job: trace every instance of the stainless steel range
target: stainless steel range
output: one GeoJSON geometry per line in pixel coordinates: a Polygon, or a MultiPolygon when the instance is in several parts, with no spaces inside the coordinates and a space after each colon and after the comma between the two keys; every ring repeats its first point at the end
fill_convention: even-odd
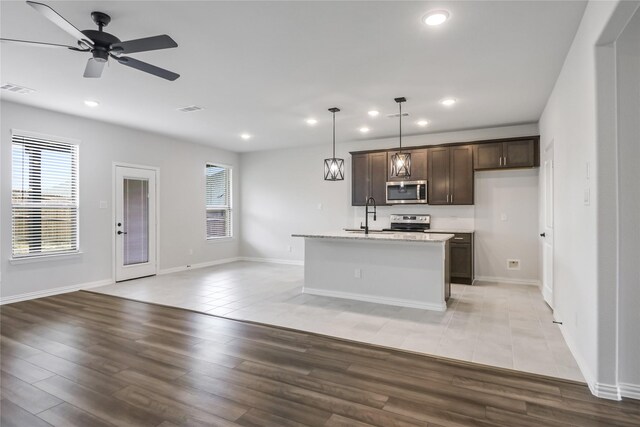
{"type": "Polygon", "coordinates": [[[390,217],[390,228],[382,230],[385,231],[420,232],[424,232],[430,229],[430,224],[431,216],[428,214],[392,214],[390,217]]]}

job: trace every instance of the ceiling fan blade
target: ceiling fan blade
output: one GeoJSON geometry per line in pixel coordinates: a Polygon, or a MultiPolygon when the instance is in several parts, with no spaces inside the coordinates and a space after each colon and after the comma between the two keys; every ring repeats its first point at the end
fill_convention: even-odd
{"type": "Polygon", "coordinates": [[[176,42],[168,35],[160,35],[156,36],[132,40],[112,44],[110,49],[117,53],[123,53],[128,54],[132,53],[148,51],[171,48],[174,48],[178,46],[176,42]]]}
{"type": "Polygon", "coordinates": [[[92,41],[74,26],[50,7],[44,4],[31,1],[27,1],[28,4],[60,28],[79,41],[83,42],[87,46],[93,47],[92,41]]]}
{"type": "Polygon", "coordinates": [[[165,79],[172,81],[176,80],[180,75],[164,69],[155,66],[129,57],[122,57],[112,56],[112,58],[116,59],[119,63],[139,70],[145,72],[152,74],[165,79]]]}
{"type": "Polygon", "coordinates": [[[0,41],[5,42],[9,42],[18,44],[22,44],[30,46],[42,47],[53,48],[63,48],[73,50],[82,50],[78,48],[72,46],[50,43],[32,41],[13,39],[0,38],[0,41]]]}
{"type": "Polygon", "coordinates": [[[102,72],[105,66],[106,62],[102,62],[98,61],[93,58],[89,58],[83,76],[86,78],[97,78],[101,77],[102,72]]]}

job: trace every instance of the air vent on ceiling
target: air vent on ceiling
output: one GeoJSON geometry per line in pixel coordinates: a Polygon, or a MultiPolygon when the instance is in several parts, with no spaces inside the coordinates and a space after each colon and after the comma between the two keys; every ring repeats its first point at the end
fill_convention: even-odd
{"type": "MultiPolygon", "coordinates": [[[[400,114],[398,113],[394,113],[392,114],[387,114],[386,118],[396,118],[400,117],[400,114]]],[[[402,115],[404,117],[409,116],[409,113],[405,112],[403,112],[402,115]]]]}
{"type": "Polygon", "coordinates": [[[194,105],[190,105],[192,106],[187,106],[179,108],[178,107],[178,111],[186,113],[191,112],[199,111],[204,109],[205,108],[194,105]]]}
{"type": "Polygon", "coordinates": [[[1,86],[0,89],[15,93],[23,94],[27,94],[35,92],[35,90],[10,83],[6,83],[1,86]]]}

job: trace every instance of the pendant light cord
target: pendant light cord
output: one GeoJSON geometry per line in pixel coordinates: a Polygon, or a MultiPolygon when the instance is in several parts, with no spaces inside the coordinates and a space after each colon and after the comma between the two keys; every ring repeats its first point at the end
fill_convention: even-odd
{"type": "Polygon", "coordinates": [[[399,114],[400,112],[399,119],[399,146],[400,150],[399,151],[401,155],[402,153],[402,104],[400,101],[399,106],[399,114]]]}
{"type": "Polygon", "coordinates": [[[336,155],[335,157],[335,112],[331,113],[333,114],[333,158],[335,159],[336,155]]]}

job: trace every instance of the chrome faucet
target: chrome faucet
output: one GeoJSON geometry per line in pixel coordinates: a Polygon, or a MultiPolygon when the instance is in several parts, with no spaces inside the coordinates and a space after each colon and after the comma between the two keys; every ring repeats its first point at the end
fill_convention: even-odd
{"type": "MultiPolygon", "coordinates": [[[[373,213],[373,221],[376,221],[377,212],[377,208],[375,199],[373,197],[369,197],[366,202],[365,207],[365,221],[364,232],[365,234],[369,234],[369,225],[368,227],[369,214],[373,213]],[[369,208],[371,202],[373,205],[373,212],[369,211],[369,208]]],[[[361,227],[362,229],[362,225],[361,223],[361,227]]]]}

